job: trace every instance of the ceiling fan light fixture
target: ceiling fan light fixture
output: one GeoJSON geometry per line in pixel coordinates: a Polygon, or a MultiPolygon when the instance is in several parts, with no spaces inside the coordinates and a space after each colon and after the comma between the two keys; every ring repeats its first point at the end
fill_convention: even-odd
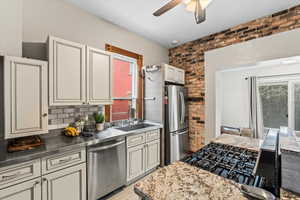
{"type": "MultiPolygon", "coordinates": [[[[196,8],[196,4],[197,0],[185,0],[184,3],[185,5],[186,3],[186,10],[190,12],[194,12],[196,8]]],[[[201,7],[204,9],[206,9],[212,1],[213,0],[200,0],[201,7]]]]}
{"type": "Polygon", "coordinates": [[[196,6],[194,14],[196,23],[199,24],[205,21],[206,17],[206,10],[202,8],[202,6],[200,2],[200,0],[196,0],[196,6]]]}
{"type": "Polygon", "coordinates": [[[175,46],[176,45],[180,42],[177,40],[173,40],[171,43],[171,45],[175,46]]]}

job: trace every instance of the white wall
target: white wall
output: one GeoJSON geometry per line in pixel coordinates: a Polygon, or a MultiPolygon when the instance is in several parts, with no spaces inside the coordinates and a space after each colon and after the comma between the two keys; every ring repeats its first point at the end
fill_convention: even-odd
{"type": "Polygon", "coordinates": [[[168,50],[160,45],[117,26],[107,22],[73,5],[62,0],[24,0],[23,15],[23,38],[24,42],[45,42],[49,34],[69,40],[89,45],[98,48],[104,49],[106,42],[110,44],[135,52],[144,56],[144,64],[154,64],[164,62],[168,62],[168,50]]]}
{"type": "Polygon", "coordinates": [[[0,37],[1,35],[0,44],[0,54],[2,55],[21,56],[22,54],[21,49],[22,51],[22,1],[24,0],[1,0],[0,3],[0,37]]]}
{"type": "Polygon", "coordinates": [[[290,74],[300,74],[300,63],[297,64],[287,65],[280,64],[281,60],[278,60],[278,64],[271,64],[266,66],[258,65],[252,67],[244,68],[239,68],[235,70],[227,70],[220,72],[221,85],[217,85],[216,93],[219,93],[220,101],[220,111],[216,110],[216,115],[221,115],[221,124],[223,125],[235,127],[249,127],[249,89],[248,80],[245,80],[245,78],[251,76],[255,76],[259,77],[264,76],[285,75],[290,74]]]}
{"type": "Polygon", "coordinates": [[[205,86],[206,92],[205,103],[206,101],[205,110],[205,141],[208,142],[215,137],[221,123],[221,116],[216,114],[216,110],[220,110],[220,101],[221,97],[216,92],[216,84],[219,84],[220,80],[219,76],[216,72],[228,69],[253,66],[257,64],[257,62],[300,55],[300,42],[299,37],[300,33],[300,29],[296,29],[291,31],[280,33],[266,37],[261,38],[242,43],[237,44],[205,52],[205,86]]]}

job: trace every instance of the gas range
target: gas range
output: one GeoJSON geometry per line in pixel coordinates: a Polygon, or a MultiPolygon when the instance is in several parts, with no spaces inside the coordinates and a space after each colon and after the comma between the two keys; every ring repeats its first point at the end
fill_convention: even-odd
{"type": "Polygon", "coordinates": [[[208,171],[220,176],[230,179],[238,183],[263,188],[264,184],[264,178],[262,177],[253,175],[253,171],[255,167],[257,158],[258,156],[258,152],[253,151],[246,149],[241,148],[223,144],[215,143],[210,143],[201,149],[183,160],[185,162],[189,164],[208,171]]]}

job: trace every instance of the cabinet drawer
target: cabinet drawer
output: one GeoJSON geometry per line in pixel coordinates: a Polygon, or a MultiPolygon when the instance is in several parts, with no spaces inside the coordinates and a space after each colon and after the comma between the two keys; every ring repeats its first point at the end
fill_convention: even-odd
{"type": "Polygon", "coordinates": [[[146,134],[144,133],[140,133],[142,134],[139,134],[132,136],[127,137],[127,146],[130,147],[136,146],[142,144],[146,142],[146,134]]]}
{"type": "Polygon", "coordinates": [[[153,130],[155,131],[150,131],[146,133],[146,141],[148,142],[159,139],[160,137],[160,131],[158,130],[153,130]]]}
{"type": "Polygon", "coordinates": [[[0,169],[0,188],[6,187],[21,182],[39,177],[41,175],[40,164],[40,160],[36,160],[34,161],[28,162],[11,166],[3,168],[0,169]]]}
{"type": "Polygon", "coordinates": [[[42,174],[46,174],[54,171],[81,163],[86,161],[86,156],[85,149],[80,149],[80,150],[68,152],[69,153],[59,154],[42,159],[42,174]]]}

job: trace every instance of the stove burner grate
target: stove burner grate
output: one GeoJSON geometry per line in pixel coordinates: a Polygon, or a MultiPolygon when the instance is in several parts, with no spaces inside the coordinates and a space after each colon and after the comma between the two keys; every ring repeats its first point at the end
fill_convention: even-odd
{"type": "Polygon", "coordinates": [[[253,171],[255,166],[258,155],[257,152],[241,148],[223,144],[215,143],[210,143],[198,151],[194,153],[190,156],[184,159],[183,161],[189,164],[197,167],[211,172],[215,174],[232,180],[238,183],[249,185],[257,187],[263,187],[264,179],[265,178],[253,175],[253,171]]]}

